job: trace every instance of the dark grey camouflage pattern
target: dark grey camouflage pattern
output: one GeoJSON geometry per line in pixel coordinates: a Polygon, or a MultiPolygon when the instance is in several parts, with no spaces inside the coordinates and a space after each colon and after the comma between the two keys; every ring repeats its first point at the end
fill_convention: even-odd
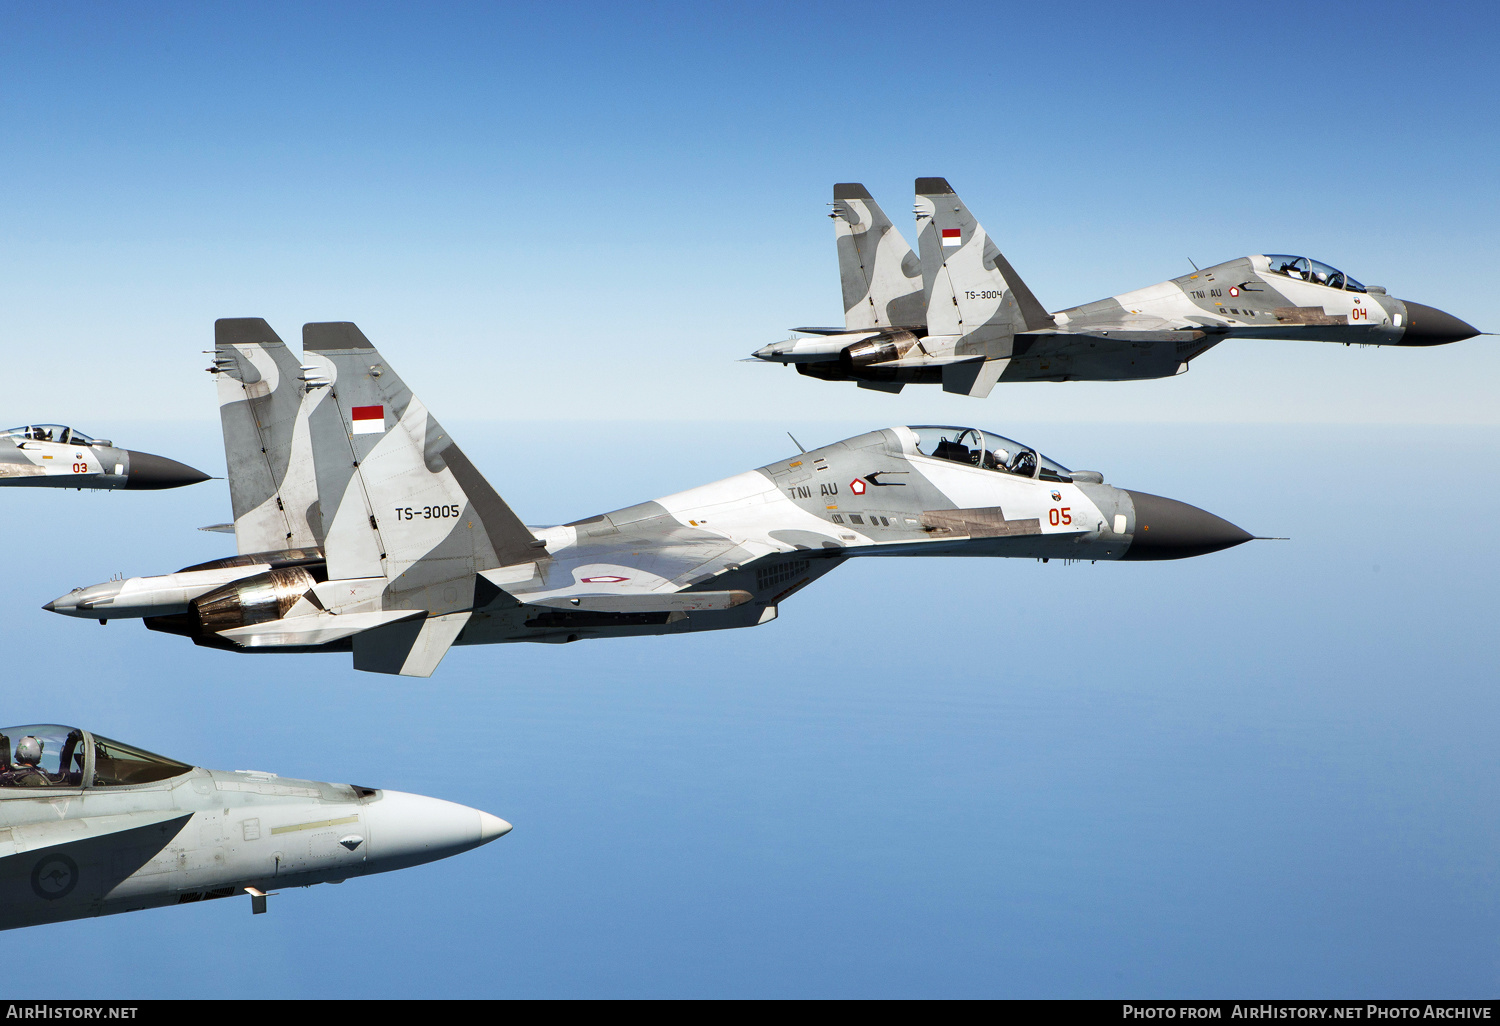
{"type": "Polygon", "coordinates": [[[315,548],[323,542],[307,422],[303,411],[304,381],[299,361],[264,320],[257,317],[216,320],[214,366],[237,547],[240,553],[259,553],[285,549],[315,548]]]}
{"type": "Polygon", "coordinates": [[[556,642],[756,626],[776,618],[780,603],[849,558],[863,555],[963,555],[1075,560],[1174,558],[1238,544],[1251,536],[1194,507],[1155,499],[1169,520],[1137,532],[1133,494],[1104,484],[1099,473],[1074,474],[1023,444],[969,427],[897,427],[867,433],[687,491],[555,527],[526,528],[356,326],[342,321],[304,327],[305,402],[323,526],[323,550],[236,557],[153,578],[132,578],[77,590],[47,605],[55,612],[87,618],[143,617],[151,629],[187,636],[200,645],[242,651],[350,651],[357,670],[430,676],[451,646],[520,641],[556,642]],[[1166,545],[1183,524],[1192,525],[1190,544],[1166,545]]]}
{"type": "Polygon", "coordinates": [[[860,183],[842,183],[834,185],[831,217],[834,223],[847,331],[873,330],[923,325],[926,314],[922,272],[918,258],[882,209],[860,183]]]}
{"type": "MultiPolygon", "coordinates": [[[[1174,376],[1187,370],[1190,363],[1224,339],[1303,340],[1368,345],[1429,346],[1477,336],[1476,328],[1439,310],[1387,296],[1383,287],[1366,287],[1335,268],[1304,257],[1253,254],[1136,291],[1048,315],[944,178],[919,178],[915,185],[925,311],[922,324],[905,331],[852,321],[846,334],[817,328],[818,338],[795,338],[763,347],[753,355],[768,361],[795,364],[799,373],[828,380],[854,380],[862,387],[899,391],[907,383],[939,383],[948,391],[983,397],[997,381],[1133,380],[1174,376]]],[[[851,288],[845,249],[839,251],[847,311],[851,288]]]]}

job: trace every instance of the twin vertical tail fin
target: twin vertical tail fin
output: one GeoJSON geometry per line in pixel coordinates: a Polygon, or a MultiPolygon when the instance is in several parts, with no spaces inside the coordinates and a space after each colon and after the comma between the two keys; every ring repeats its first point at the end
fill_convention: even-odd
{"type": "Polygon", "coordinates": [[[309,434],[302,403],[304,392],[300,362],[264,320],[257,317],[216,320],[214,362],[237,547],[239,554],[317,547],[323,542],[309,434]]]}
{"type": "Polygon", "coordinates": [[[842,183],[834,185],[832,217],[834,223],[847,330],[853,331],[918,326],[924,323],[926,308],[920,263],[909,245],[861,183],[842,183]]]}
{"type": "MultiPolygon", "coordinates": [[[[929,334],[968,336],[977,344],[1011,338],[1015,333],[1052,326],[1054,322],[944,178],[919,178],[915,182],[921,268],[927,303],[927,319],[929,334]]],[[[1009,356],[1009,344],[994,348],[993,356],[1009,356]]]]}
{"type": "MultiPolygon", "coordinates": [[[[482,570],[531,562],[545,557],[544,544],[531,533],[353,323],[339,322],[304,325],[304,359],[330,384],[308,394],[309,419],[325,533],[324,545],[330,580],[385,577],[382,608],[426,610],[432,620],[472,609],[476,574],[482,570]]],[[[355,643],[355,667],[361,666],[360,634],[355,643]]]]}
{"type": "Polygon", "coordinates": [[[408,609],[427,613],[355,634],[352,640],[355,669],[428,677],[470,619],[478,571],[544,559],[544,543],[536,539],[354,324],[335,322],[304,325],[304,358],[317,377],[306,400],[325,532],[324,544],[330,581],[384,578],[379,605],[386,611],[408,609]]]}

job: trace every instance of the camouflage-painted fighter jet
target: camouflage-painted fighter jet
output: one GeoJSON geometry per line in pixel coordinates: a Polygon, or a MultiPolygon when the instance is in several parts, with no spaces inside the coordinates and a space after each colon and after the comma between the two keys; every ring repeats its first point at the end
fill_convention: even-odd
{"type": "Polygon", "coordinates": [[[0,486],[56,487],[99,490],[172,488],[208,480],[209,476],[178,462],[158,456],[114,447],[110,440],[92,438],[67,426],[51,424],[36,424],[0,431],[0,486]]]}
{"type": "Polygon", "coordinates": [[[358,670],[429,676],[451,645],[650,635],[753,626],[773,620],[783,600],[851,557],[928,555],[1083,560],[1167,560],[1211,552],[1252,539],[1244,530],[1187,503],[1108,486],[1099,473],[1071,471],[1026,445],[976,428],[905,426],[873,431],[684,492],[555,527],[527,528],[355,325],[343,322],[304,326],[304,367],[262,320],[218,321],[218,380],[240,555],[157,577],[132,578],[73,590],[44,608],[85,619],[142,618],[151,629],[189,636],[200,645],[250,652],[351,651],[358,670]]]}
{"type": "Polygon", "coordinates": [[[247,894],[254,912],[265,912],[267,894],[276,888],[301,887],[409,867],[469,850],[507,833],[511,824],[484,812],[445,801],[401,792],[278,777],[274,773],[199,769],[80,729],[51,724],[0,728],[0,930],[247,894]]]}
{"type": "Polygon", "coordinates": [[[798,328],[806,336],[764,346],[753,355],[765,361],[793,364],[803,374],[897,393],[910,383],[940,383],[946,391],[984,397],[996,382],[1090,380],[1113,381],[1168,377],[1186,371],[1191,361],[1226,339],[1301,340],[1370,345],[1429,346],[1474,337],[1479,330],[1440,310],[1392,297],[1318,261],[1291,255],[1252,255],[1212,266],[1153,286],[1054,313],[1047,313],[944,178],[916,179],[919,259],[861,184],[835,185],[833,213],[846,317],[845,328],[798,328]]]}

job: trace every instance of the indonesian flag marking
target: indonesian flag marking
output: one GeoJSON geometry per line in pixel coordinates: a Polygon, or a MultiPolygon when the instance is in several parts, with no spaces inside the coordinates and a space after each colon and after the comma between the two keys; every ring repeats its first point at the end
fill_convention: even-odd
{"type": "Polygon", "coordinates": [[[860,479],[854,479],[849,486],[852,493],[856,495],[863,495],[866,491],[866,482],[860,479]]]}
{"type": "Polygon", "coordinates": [[[353,407],[351,413],[353,434],[381,433],[385,430],[383,405],[353,407]]]}
{"type": "Polygon", "coordinates": [[[941,229],[942,243],[944,247],[956,247],[961,245],[961,230],[957,228],[941,229]]]}

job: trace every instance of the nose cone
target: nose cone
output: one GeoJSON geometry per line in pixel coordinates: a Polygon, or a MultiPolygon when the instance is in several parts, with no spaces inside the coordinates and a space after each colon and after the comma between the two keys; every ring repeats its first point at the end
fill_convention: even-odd
{"type": "Polygon", "coordinates": [[[483,843],[505,835],[512,830],[512,824],[496,816],[479,811],[481,842],[483,843]]]}
{"type": "Polygon", "coordinates": [[[408,793],[384,790],[380,799],[367,805],[365,812],[370,844],[370,859],[376,871],[401,868],[437,860],[477,847],[509,832],[512,825],[495,816],[455,803],[408,793]]]}
{"type": "Polygon", "coordinates": [[[173,460],[151,454],[127,450],[129,461],[125,489],[162,489],[179,487],[208,480],[209,476],[195,469],[173,460]]]}
{"type": "Polygon", "coordinates": [[[1477,328],[1445,312],[1420,304],[1403,300],[1407,320],[1401,340],[1402,345],[1424,346],[1445,344],[1470,338],[1482,334],[1477,328]]]}
{"type": "Polygon", "coordinates": [[[1122,560],[1157,560],[1182,558],[1204,554],[1227,548],[1252,540],[1253,536],[1233,524],[1201,509],[1176,500],[1127,490],[1135,508],[1135,525],[1133,539],[1122,560]]]}
{"type": "Polygon", "coordinates": [[[102,614],[94,608],[99,605],[111,603],[120,592],[123,583],[114,581],[83,588],[77,588],[65,595],[44,604],[43,609],[60,614],[88,618],[98,617],[102,614]]]}

